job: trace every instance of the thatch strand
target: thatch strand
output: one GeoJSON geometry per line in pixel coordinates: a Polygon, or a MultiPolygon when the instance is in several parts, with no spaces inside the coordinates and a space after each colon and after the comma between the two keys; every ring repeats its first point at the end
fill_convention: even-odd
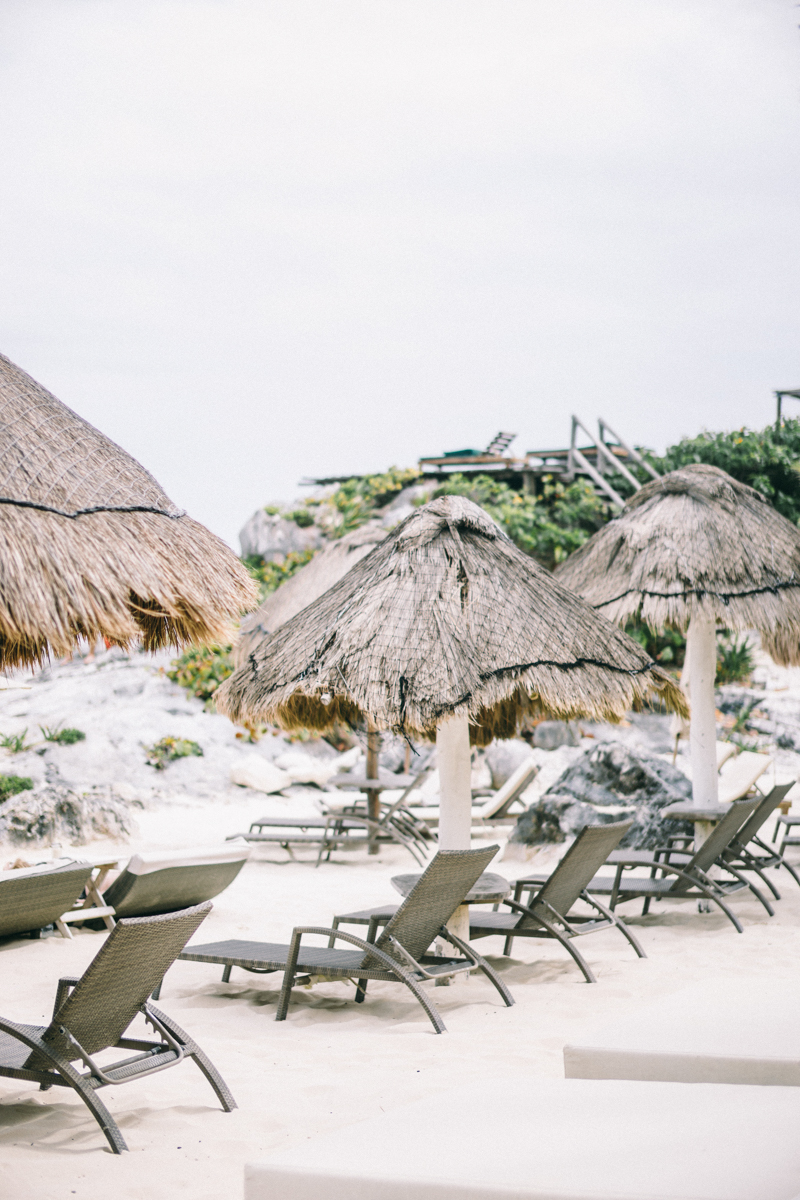
{"type": "Polygon", "coordinates": [[[669,707],[685,713],[685,700],[673,680],[649,658],[640,646],[571,593],[515,546],[484,511],[463,497],[441,497],[412,514],[324,594],[264,640],[215,695],[217,707],[235,720],[271,720],[288,729],[302,727],[319,730],[369,717],[379,729],[433,739],[438,724],[453,713],[468,714],[474,743],[485,744],[495,736],[511,736],[522,714],[532,712],[568,719],[580,716],[616,720],[649,696],[659,697],[669,707]]]}
{"type": "Polygon", "coordinates": [[[624,510],[555,570],[558,579],[619,625],[636,615],[654,629],[670,626],[685,631],[693,615],[701,615],[731,630],[759,629],[764,647],[780,664],[800,664],[800,530],[770,506],[762,495],[709,464],[692,464],[647,484],[629,500],[624,510]]]}
{"type": "Polygon", "coordinates": [[[221,540],[179,510],[142,466],[5,358],[0,356],[0,664],[4,668],[39,663],[48,653],[69,654],[82,636],[92,641],[100,637],[127,647],[140,638],[147,649],[230,638],[232,619],[255,602],[255,588],[243,566],[221,540]]]}
{"type": "Polygon", "coordinates": [[[273,592],[266,597],[257,610],[242,621],[239,636],[234,646],[233,655],[236,666],[240,666],[266,637],[330,588],[378,543],[386,537],[386,530],[377,522],[370,523],[330,542],[309,561],[273,592]]]}

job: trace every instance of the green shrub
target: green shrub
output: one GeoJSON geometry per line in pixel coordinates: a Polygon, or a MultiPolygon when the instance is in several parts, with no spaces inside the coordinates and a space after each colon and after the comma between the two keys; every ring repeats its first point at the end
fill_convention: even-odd
{"type": "Polygon", "coordinates": [[[518,491],[488,475],[468,476],[455,473],[434,492],[434,497],[445,495],[464,495],[483,508],[497,521],[519,548],[550,569],[566,558],[607,521],[610,515],[607,505],[596,494],[588,482],[582,479],[566,485],[545,475],[541,495],[536,496],[518,491]]]}
{"type": "Polygon", "coordinates": [[[332,496],[321,502],[320,507],[328,506],[334,510],[330,521],[321,520],[321,524],[327,525],[330,536],[339,537],[361,526],[374,516],[377,510],[389,503],[404,488],[418,481],[421,472],[416,468],[400,468],[393,466],[385,473],[362,478],[353,478],[343,482],[332,496]]]}
{"type": "Polygon", "coordinates": [[[20,735],[6,735],[0,734],[0,748],[6,749],[13,753],[21,753],[34,748],[24,742],[27,734],[27,726],[20,735]]]}
{"type": "Polygon", "coordinates": [[[86,739],[86,735],[83,731],[73,728],[62,729],[60,725],[52,727],[44,726],[39,725],[39,728],[45,741],[56,743],[62,745],[71,745],[86,739]]]}
{"type": "Polygon", "coordinates": [[[292,551],[287,554],[282,562],[268,561],[259,556],[254,555],[245,557],[243,561],[249,572],[259,586],[261,600],[276,589],[296,572],[308,563],[314,555],[315,550],[309,549],[301,552],[292,551]]]}
{"type": "Polygon", "coordinates": [[[644,648],[651,658],[670,668],[682,668],[685,659],[686,641],[685,636],[676,629],[667,627],[654,633],[648,625],[638,619],[632,619],[625,624],[625,631],[644,648]]]}
{"type": "Polygon", "coordinates": [[[147,754],[146,763],[158,770],[163,770],[169,762],[185,757],[196,756],[203,756],[203,751],[199,744],[189,739],[179,739],[168,735],[150,747],[145,747],[147,754]]]}
{"type": "Polygon", "coordinates": [[[169,679],[178,684],[190,694],[208,704],[219,686],[233,671],[232,645],[222,646],[192,646],[179,657],[173,660],[166,674],[169,679]]]}
{"type": "Polygon", "coordinates": [[[663,458],[653,458],[653,464],[661,474],[691,463],[706,463],[719,467],[736,479],[760,491],[780,513],[796,524],[800,523],[800,420],[794,419],[785,422],[778,434],[772,425],[757,432],[746,428],[734,431],[715,433],[706,430],[695,438],[685,438],[667,449],[663,458]]]}
{"type": "Polygon", "coordinates": [[[717,665],[716,680],[717,684],[742,683],[746,682],[752,674],[755,665],[751,648],[745,633],[740,637],[728,631],[722,631],[718,634],[717,647],[717,665]]]}
{"type": "Polygon", "coordinates": [[[33,789],[33,780],[28,777],[22,777],[15,775],[10,775],[0,774],[0,802],[7,800],[12,796],[25,790],[29,790],[33,789]]]}

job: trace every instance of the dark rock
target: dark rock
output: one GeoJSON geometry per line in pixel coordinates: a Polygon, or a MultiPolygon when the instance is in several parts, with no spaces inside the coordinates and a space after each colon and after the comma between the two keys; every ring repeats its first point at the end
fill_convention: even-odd
{"type": "Polygon", "coordinates": [[[96,786],[78,794],[59,784],[49,783],[36,791],[20,794],[0,806],[0,835],[15,844],[50,845],[56,842],[77,845],[102,837],[122,840],[132,832],[131,805],[116,795],[110,786],[96,786]]]}
{"type": "Polygon", "coordinates": [[[533,746],[546,750],[553,750],[563,745],[574,746],[580,745],[581,737],[579,728],[570,722],[552,721],[543,721],[536,725],[532,740],[533,746]]]}
{"type": "Polygon", "coordinates": [[[632,848],[651,848],[665,844],[669,835],[692,831],[691,823],[666,820],[659,815],[663,808],[674,803],[691,799],[691,783],[679,770],[664,760],[618,743],[606,742],[590,749],[576,759],[544,795],[519,820],[510,841],[529,845],[547,841],[562,841],[587,824],[603,824],[633,817],[634,824],[620,845],[632,848]]]}

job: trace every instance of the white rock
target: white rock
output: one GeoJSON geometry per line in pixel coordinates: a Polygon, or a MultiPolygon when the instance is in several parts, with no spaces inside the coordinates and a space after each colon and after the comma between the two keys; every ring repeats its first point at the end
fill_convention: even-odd
{"type": "Polygon", "coordinates": [[[280,769],[262,757],[254,754],[242,759],[231,767],[231,781],[239,786],[248,787],[268,794],[278,792],[291,785],[292,777],[289,773],[280,769]]]}
{"type": "Polygon", "coordinates": [[[337,760],[321,760],[299,750],[288,750],[274,760],[275,767],[287,773],[290,777],[292,782],[298,784],[314,784],[322,788],[326,787],[331,777],[338,772],[337,760]]]}

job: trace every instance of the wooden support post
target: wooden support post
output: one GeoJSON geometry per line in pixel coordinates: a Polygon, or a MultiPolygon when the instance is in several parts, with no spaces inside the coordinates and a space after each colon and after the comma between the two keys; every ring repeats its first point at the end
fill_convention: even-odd
{"type": "MultiPolygon", "coordinates": [[[[371,721],[368,721],[366,768],[367,779],[375,780],[379,778],[379,760],[381,741],[380,733],[376,730],[371,721]]],[[[376,822],[380,820],[380,791],[366,790],[368,815],[371,820],[376,822]]],[[[368,854],[373,855],[378,853],[378,844],[376,839],[371,836],[369,841],[368,854]]]]}

